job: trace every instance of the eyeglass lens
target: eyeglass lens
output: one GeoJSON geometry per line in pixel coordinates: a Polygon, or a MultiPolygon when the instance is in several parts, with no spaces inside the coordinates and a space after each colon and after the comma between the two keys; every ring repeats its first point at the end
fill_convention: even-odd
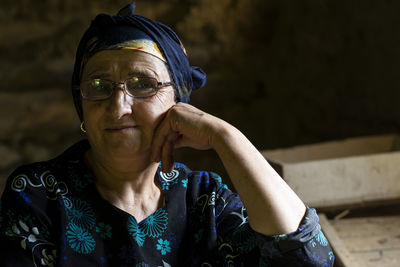
{"type": "MultiPolygon", "coordinates": [[[[94,100],[98,100],[105,99],[111,96],[117,83],[115,83],[112,81],[100,79],[94,79],[82,83],[81,86],[82,95],[85,99],[94,100]]],[[[130,95],[136,97],[148,97],[154,95],[157,91],[157,85],[158,83],[156,79],[147,77],[134,77],[127,79],[124,83],[126,92],[130,95]]]]}

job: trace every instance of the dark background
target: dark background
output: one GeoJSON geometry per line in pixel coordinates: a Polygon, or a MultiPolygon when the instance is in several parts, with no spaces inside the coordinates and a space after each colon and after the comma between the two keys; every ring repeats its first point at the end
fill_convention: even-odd
{"type": "MultiPolygon", "coordinates": [[[[240,129],[260,150],[278,148],[349,137],[398,132],[400,111],[397,104],[400,94],[400,81],[398,73],[399,50],[400,2],[391,0],[305,0],[301,1],[255,0],[183,0],[179,1],[137,0],[137,13],[165,23],[177,31],[185,46],[192,64],[202,67],[209,75],[206,87],[192,94],[192,104],[229,122],[240,129]]],[[[79,122],[74,110],[70,93],[70,81],[75,51],[79,39],[96,13],[115,13],[130,1],[112,0],[43,0],[39,1],[17,0],[1,0],[0,18],[0,189],[11,171],[19,164],[47,159],[58,154],[75,141],[83,137],[79,130],[79,122]]],[[[178,152],[178,158],[193,169],[213,170],[226,175],[214,152],[201,152],[184,149],[178,152]]]]}

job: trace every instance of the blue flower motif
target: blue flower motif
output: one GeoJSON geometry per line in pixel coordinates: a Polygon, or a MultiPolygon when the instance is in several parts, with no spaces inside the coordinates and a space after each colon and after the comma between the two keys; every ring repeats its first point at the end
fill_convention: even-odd
{"type": "Polygon", "coordinates": [[[134,240],[136,241],[139,246],[143,246],[143,244],[145,240],[145,234],[140,230],[136,220],[135,218],[131,216],[128,220],[127,225],[128,231],[131,235],[134,240]]]}
{"type": "Polygon", "coordinates": [[[328,245],[328,241],[324,235],[322,231],[320,231],[315,237],[315,238],[318,242],[320,245],[324,246],[324,247],[328,245]]]}
{"type": "Polygon", "coordinates": [[[189,179],[184,179],[180,182],[182,182],[182,186],[186,188],[187,188],[188,180],[189,179]]]}
{"type": "Polygon", "coordinates": [[[149,265],[144,262],[139,262],[141,263],[137,263],[135,267],[151,267],[149,265]]]}
{"type": "Polygon", "coordinates": [[[112,228],[111,226],[102,222],[100,222],[96,227],[96,231],[103,239],[107,238],[111,238],[112,234],[111,232],[112,228]]]}
{"type": "Polygon", "coordinates": [[[127,263],[130,264],[134,263],[135,260],[137,256],[135,251],[134,247],[130,245],[129,246],[123,245],[125,246],[122,246],[119,253],[119,257],[127,263]]]}
{"type": "Polygon", "coordinates": [[[66,237],[67,237],[70,247],[75,251],[81,254],[87,254],[91,252],[95,249],[95,241],[89,232],[74,224],[75,223],[70,223],[67,227],[66,237]]]}
{"type": "Polygon", "coordinates": [[[162,255],[166,255],[167,252],[171,252],[170,243],[168,240],[158,239],[158,243],[156,247],[158,251],[159,250],[160,250],[162,255]]]}
{"type": "Polygon", "coordinates": [[[82,228],[91,229],[95,224],[95,216],[94,212],[91,207],[87,202],[79,200],[80,199],[72,199],[72,203],[71,207],[67,207],[67,215],[69,220],[78,226],[82,228]]]}
{"type": "Polygon", "coordinates": [[[145,235],[153,237],[159,237],[165,230],[167,228],[168,220],[167,212],[163,209],[158,209],[155,213],[151,215],[142,222],[139,225],[140,229],[145,235]]]}

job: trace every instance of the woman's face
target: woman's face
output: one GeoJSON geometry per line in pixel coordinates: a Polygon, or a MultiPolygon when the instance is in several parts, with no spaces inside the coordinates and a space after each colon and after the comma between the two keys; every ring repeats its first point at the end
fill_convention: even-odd
{"type": "MultiPolygon", "coordinates": [[[[169,108],[175,104],[174,97],[174,89],[170,86],[166,87],[159,90],[156,95],[146,98],[135,98],[125,94],[121,85],[116,87],[113,94],[109,99],[98,101],[83,100],[83,116],[88,138],[92,148],[98,153],[116,158],[121,157],[144,156],[149,155],[153,133],[163,115],[169,108]]],[[[82,80],[101,78],[111,80],[115,82],[122,82],[131,77],[138,76],[143,77],[143,76],[156,78],[160,82],[170,82],[170,77],[167,68],[164,62],[157,58],[149,54],[143,52],[132,50],[106,50],[98,53],[89,59],[83,70],[82,80]]]]}

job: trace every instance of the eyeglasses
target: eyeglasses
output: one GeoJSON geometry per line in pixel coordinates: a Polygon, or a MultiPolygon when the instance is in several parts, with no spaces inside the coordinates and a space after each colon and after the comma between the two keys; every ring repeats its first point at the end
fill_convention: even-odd
{"type": "Polygon", "coordinates": [[[143,98],[150,97],[156,94],[160,88],[173,85],[175,84],[172,81],[163,83],[157,81],[157,79],[150,77],[130,77],[124,81],[119,83],[104,79],[92,79],[83,81],[80,86],[81,96],[82,94],[83,99],[94,101],[107,99],[112,96],[114,91],[115,87],[121,84],[124,85],[123,89],[126,93],[132,97],[139,98],[143,98]]]}

